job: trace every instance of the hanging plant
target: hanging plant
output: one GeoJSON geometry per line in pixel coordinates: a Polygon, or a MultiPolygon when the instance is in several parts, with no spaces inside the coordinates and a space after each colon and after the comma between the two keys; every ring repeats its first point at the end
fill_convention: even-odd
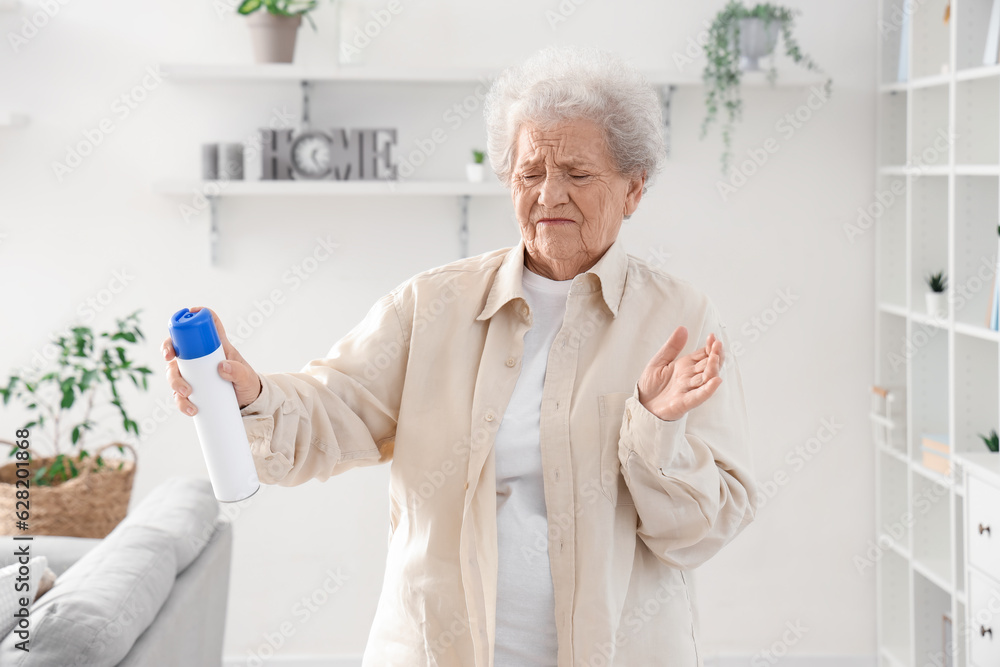
{"type": "MultiPolygon", "coordinates": [[[[728,172],[731,159],[731,142],[733,126],[742,116],[742,101],[740,93],[741,76],[743,71],[741,64],[741,36],[741,21],[745,19],[757,19],[763,22],[764,32],[769,33],[772,23],[776,23],[785,47],[785,53],[796,63],[811,71],[823,72],[813,60],[802,51],[793,34],[794,20],[799,11],[768,3],[757,4],[749,9],[737,0],[730,0],[726,6],[717,14],[710,27],[708,40],[704,46],[707,62],[702,76],[705,86],[706,115],[701,126],[701,138],[704,139],[711,124],[718,119],[720,112],[725,112],[721,122],[721,133],[724,149],[721,159],[722,173],[728,172]]],[[[774,43],[765,54],[751,54],[754,60],[759,55],[770,55],[770,64],[767,73],[767,80],[773,85],[777,76],[774,60],[774,43]]],[[[833,80],[828,78],[825,83],[825,92],[829,95],[833,80]]]]}

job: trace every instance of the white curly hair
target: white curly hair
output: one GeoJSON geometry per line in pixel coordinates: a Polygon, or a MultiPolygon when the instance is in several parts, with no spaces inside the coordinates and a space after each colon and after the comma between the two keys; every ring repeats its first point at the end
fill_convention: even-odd
{"type": "Polygon", "coordinates": [[[658,95],[639,70],[608,51],[584,47],[547,47],[520,64],[504,70],[493,83],[486,97],[484,111],[487,129],[487,151],[491,166],[501,182],[510,188],[518,134],[525,122],[545,128],[560,122],[581,119],[591,120],[603,128],[608,151],[620,174],[631,179],[646,174],[644,193],[660,169],[665,155],[661,107],[658,95]]]}

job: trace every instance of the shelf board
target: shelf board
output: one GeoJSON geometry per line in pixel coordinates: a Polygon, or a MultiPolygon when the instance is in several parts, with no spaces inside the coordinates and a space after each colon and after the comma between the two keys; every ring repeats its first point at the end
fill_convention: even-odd
{"type": "Polygon", "coordinates": [[[905,82],[893,82],[889,83],[884,83],[879,85],[879,92],[893,93],[898,92],[905,92],[908,88],[908,84],[905,82]]]}
{"type": "Polygon", "coordinates": [[[951,73],[946,73],[942,74],[939,74],[916,78],[907,83],[910,90],[946,85],[950,83],[951,77],[951,73]]]}
{"type": "Polygon", "coordinates": [[[907,309],[903,306],[886,303],[879,303],[879,311],[905,318],[908,314],[907,309]]]}
{"type": "Polygon", "coordinates": [[[1000,165],[976,164],[956,164],[954,168],[956,175],[1000,175],[1000,165]]]}
{"type": "Polygon", "coordinates": [[[950,584],[945,576],[942,576],[941,571],[947,571],[951,568],[948,562],[940,560],[930,561],[925,563],[919,558],[913,558],[911,562],[913,569],[930,581],[939,588],[951,595],[955,594],[954,587],[950,584]]]}
{"type": "Polygon", "coordinates": [[[901,545],[895,540],[887,534],[879,533],[876,538],[884,543],[888,548],[906,561],[911,561],[911,555],[907,547],[901,545]]]}
{"type": "Polygon", "coordinates": [[[990,77],[1000,75],[1000,65],[990,65],[958,70],[955,77],[957,81],[964,81],[990,77]]]}
{"type": "Polygon", "coordinates": [[[419,195],[434,196],[451,195],[502,196],[510,193],[499,184],[490,182],[476,183],[464,181],[389,181],[382,180],[356,181],[237,181],[168,180],[154,183],[153,190],[159,194],[184,196],[198,193],[203,195],[216,194],[220,197],[239,196],[286,196],[307,195],[340,196],[392,195],[419,195]]]}
{"type": "Polygon", "coordinates": [[[0,127],[18,127],[27,125],[29,118],[26,114],[14,113],[0,113],[0,127]]]}
{"type": "MultiPolygon", "coordinates": [[[[481,83],[496,77],[501,70],[493,68],[450,67],[428,68],[362,65],[354,66],[307,66],[291,63],[237,63],[231,64],[165,63],[160,67],[165,79],[177,81],[231,81],[254,82],[281,81],[344,81],[397,83],[458,84],[481,83]]],[[[703,86],[700,69],[685,73],[661,69],[643,70],[648,80],[654,85],[703,86]]],[[[799,68],[778,72],[774,87],[785,88],[802,87],[824,83],[826,78],[799,68]]],[[[742,72],[741,84],[750,87],[769,87],[765,70],[742,72]]]]}
{"type": "Polygon", "coordinates": [[[898,92],[916,89],[947,85],[951,80],[951,73],[940,74],[916,78],[909,81],[896,81],[879,84],[878,88],[879,92],[898,92]]]}
{"type": "Polygon", "coordinates": [[[894,165],[886,165],[878,167],[878,173],[884,175],[947,175],[950,171],[949,165],[930,165],[916,166],[894,165]]]}
{"type": "Polygon", "coordinates": [[[930,481],[950,489],[954,486],[951,478],[929,469],[919,461],[911,461],[911,467],[914,472],[924,477],[930,481]]]}
{"type": "Polygon", "coordinates": [[[971,325],[963,322],[956,322],[954,326],[955,331],[962,334],[994,342],[1000,343],[1000,331],[995,331],[982,326],[971,325]]]}
{"type": "Polygon", "coordinates": [[[898,647],[890,647],[884,644],[881,649],[881,655],[894,667],[907,667],[907,661],[898,656],[906,654],[898,647]]]}
{"type": "Polygon", "coordinates": [[[949,322],[948,318],[940,318],[932,316],[928,314],[915,311],[910,311],[908,317],[912,320],[930,326],[932,326],[944,330],[949,330],[949,322]]]}
{"type": "Polygon", "coordinates": [[[908,459],[904,453],[900,452],[893,448],[881,444],[877,445],[878,449],[888,455],[897,460],[904,465],[908,465],[908,459]]]}

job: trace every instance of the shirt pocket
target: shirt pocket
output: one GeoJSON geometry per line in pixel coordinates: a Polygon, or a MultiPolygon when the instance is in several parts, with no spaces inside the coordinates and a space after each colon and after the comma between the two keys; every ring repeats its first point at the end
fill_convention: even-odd
{"type": "Polygon", "coordinates": [[[614,392],[598,396],[599,423],[600,465],[601,488],[605,495],[616,506],[635,505],[620,470],[620,461],[618,456],[620,433],[626,400],[632,396],[632,392],[614,392]]]}

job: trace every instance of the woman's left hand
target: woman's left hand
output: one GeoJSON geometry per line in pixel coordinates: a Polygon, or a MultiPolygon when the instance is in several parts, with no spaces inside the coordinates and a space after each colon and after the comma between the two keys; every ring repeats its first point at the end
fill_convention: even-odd
{"type": "Polygon", "coordinates": [[[714,332],[708,335],[706,346],[680,358],[676,358],[686,343],[689,334],[684,326],[678,326],[670,337],[649,362],[638,382],[638,401],[650,412],[666,422],[680,419],[686,412],[707,400],[722,382],[720,374],[723,358],[722,342],[716,338],[714,332]]]}

